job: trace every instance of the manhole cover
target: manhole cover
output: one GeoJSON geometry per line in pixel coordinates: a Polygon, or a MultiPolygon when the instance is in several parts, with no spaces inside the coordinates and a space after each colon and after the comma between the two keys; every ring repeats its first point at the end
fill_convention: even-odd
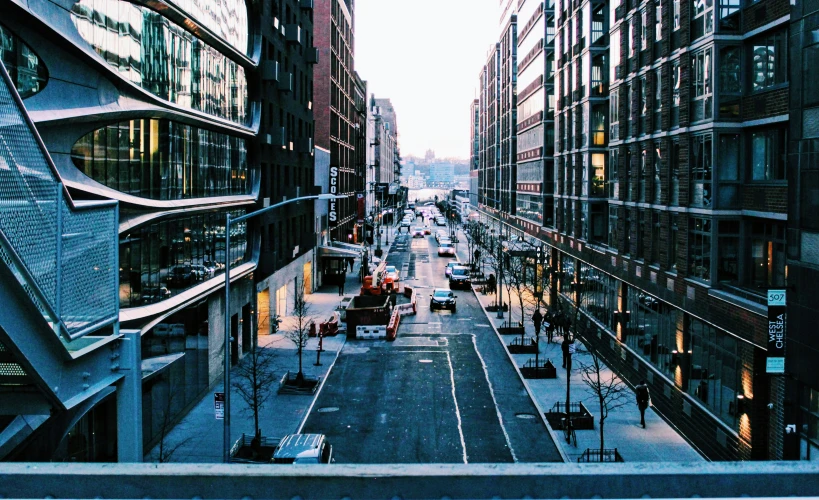
{"type": "Polygon", "coordinates": [[[432,363],[432,360],[428,359],[422,359],[418,361],[421,363],[432,363]]]}
{"type": "Polygon", "coordinates": [[[536,415],[529,413],[517,413],[516,416],[517,418],[524,419],[535,419],[536,417],[536,415]]]}
{"type": "Polygon", "coordinates": [[[332,407],[324,407],[317,409],[318,414],[319,413],[326,413],[335,412],[339,410],[339,408],[338,407],[334,407],[330,406],[332,407]]]}

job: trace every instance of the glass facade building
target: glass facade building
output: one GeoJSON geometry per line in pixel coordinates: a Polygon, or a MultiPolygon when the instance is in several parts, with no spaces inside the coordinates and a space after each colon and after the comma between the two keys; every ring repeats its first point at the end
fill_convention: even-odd
{"type": "Polygon", "coordinates": [[[248,119],[247,84],[244,69],[226,56],[155,11],[120,0],[99,1],[81,0],[72,6],[71,18],[79,33],[109,65],[117,69],[121,76],[164,100],[244,125],[248,119]]]}
{"type": "Polygon", "coordinates": [[[81,137],[72,148],[71,157],[76,167],[86,175],[98,182],[126,194],[157,200],[173,200],[250,194],[252,187],[248,166],[245,139],[163,119],[136,119],[111,124],[81,137]]]}
{"type": "MultiPolygon", "coordinates": [[[[120,307],[134,307],[159,302],[167,299],[223,272],[221,263],[225,262],[225,212],[212,212],[202,214],[177,217],[146,224],[120,236],[120,307]]],[[[231,267],[245,263],[247,256],[247,223],[232,224],[230,256],[231,267]]],[[[245,210],[230,211],[232,217],[244,216],[245,210]]]]}
{"type": "Polygon", "coordinates": [[[245,0],[174,0],[173,3],[215,34],[243,53],[248,52],[248,14],[245,0]]]}

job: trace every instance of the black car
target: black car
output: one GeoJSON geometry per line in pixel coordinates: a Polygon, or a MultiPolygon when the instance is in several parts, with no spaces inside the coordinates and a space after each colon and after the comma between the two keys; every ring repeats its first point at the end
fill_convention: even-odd
{"type": "Polygon", "coordinates": [[[456,297],[451,290],[441,289],[436,289],[431,296],[430,306],[430,310],[433,311],[437,309],[450,309],[453,313],[456,312],[456,297]]]}
{"type": "Polygon", "coordinates": [[[191,266],[187,265],[179,265],[181,266],[176,266],[171,269],[168,278],[169,285],[177,287],[190,285],[194,279],[194,275],[191,266]]]}
{"type": "Polygon", "coordinates": [[[471,287],[471,281],[469,268],[464,266],[454,266],[449,276],[449,285],[451,290],[459,287],[467,289],[471,287]]]}

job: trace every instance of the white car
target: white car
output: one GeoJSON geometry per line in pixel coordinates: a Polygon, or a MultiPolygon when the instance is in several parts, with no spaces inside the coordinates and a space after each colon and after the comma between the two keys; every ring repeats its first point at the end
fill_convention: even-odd
{"type": "Polygon", "coordinates": [[[424,237],[425,231],[423,227],[415,227],[412,233],[412,237],[415,238],[417,237],[422,238],[424,237]]]}
{"type": "Polygon", "coordinates": [[[402,228],[407,227],[405,228],[410,228],[411,226],[411,222],[413,221],[406,219],[405,219],[401,221],[400,226],[402,228]]]}
{"type": "Polygon", "coordinates": [[[438,249],[438,256],[446,256],[455,257],[455,249],[451,242],[447,241],[441,244],[438,249]]]}

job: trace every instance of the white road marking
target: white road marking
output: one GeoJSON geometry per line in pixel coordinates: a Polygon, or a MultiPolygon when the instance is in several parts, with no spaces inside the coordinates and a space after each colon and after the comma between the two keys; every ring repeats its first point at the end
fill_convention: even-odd
{"type": "Polygon", "coordinates": [[[490,325],[488,324],[477,324],[474,326],[481,327],[490,327],[490,325]]]}
{"type": "Polygon", "coordinates": [[[488,374],[488,371],[484,361],[476,345],[476,339],[474,335],[472,335],[473,347],[481,362],[494,404],[495,404],[496,411],[499,421],[501,427],[514,462],[518,462],[515,452],[510,441],[510,439],[504,425],[503,418],[501,414],[494,394],[494,390],[488,374]]]}
{"type": "MultiPolygon", "coordinates": [[[[458,429],[463,452],[463,458],[464,464],[468,464],[468,459],[462,425],[462,422],[457,399],[455,392],[454,370],[449,352],[447,352],[447,360],[449,365],[450,371],[451,384],[453,401],[455,406],[456,416],[458,423],[458,429]]],[[[517,462],[515,457],[513,452],[513,459],[517,462]]],[[[473,337],[473,344],[474,342],[474,335],[473,337]]],[[[508,435],[507,437],[507,444],[508,442],[508,435]]]]}
{"type": "Polygon", "coordinates": [[[467,318],[459,318],[458,321],[470,321],[473,319],[467,318]]]}

